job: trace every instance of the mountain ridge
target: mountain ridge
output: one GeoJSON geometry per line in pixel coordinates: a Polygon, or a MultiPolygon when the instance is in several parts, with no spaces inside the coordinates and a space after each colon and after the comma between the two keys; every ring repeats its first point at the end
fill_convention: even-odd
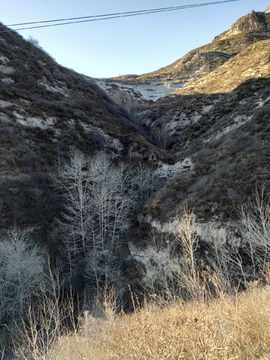
{"type": "Polygon", "coordinates": [[[96,79],[97,84],[107,92],[112,98],[116,99],[122,96],[131,99],[131,102],[135,104],[144,100],[151,100],[156,101],[157,99],[184,88],[192,83],[201,79],[214,71],[235,56],[250,46],[256,43],[270,38],[270,21],[269,8],[264,12],[255,12],[253,11],[237,20],[228,30],[215,37],[211,43],[192,50],[181,58],[169,65],[152,72],[136,76],[128,75],[107,79],[96,79]]]}

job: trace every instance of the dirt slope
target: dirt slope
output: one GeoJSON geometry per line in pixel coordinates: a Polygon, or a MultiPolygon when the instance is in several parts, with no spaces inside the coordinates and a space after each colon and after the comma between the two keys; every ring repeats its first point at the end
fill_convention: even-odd
{"type": "Polygon", "coordinates": [[[259,77],[270,77],[270,40],[264,40],[254,44],[245,49],[212,72],[199,80],[191,82],[183,88],[176,91],[173,93],[186,95],[195,93],[208,94],[229,92],[231,91],[245,81],[251,79],[255,79],[259,77]]]}

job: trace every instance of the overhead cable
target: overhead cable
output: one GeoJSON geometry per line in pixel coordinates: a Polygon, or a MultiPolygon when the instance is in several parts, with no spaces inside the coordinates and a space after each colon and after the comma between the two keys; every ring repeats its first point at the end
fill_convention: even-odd
{"type": "MultiPolygon", "coordinates": [[[[72,24],[89,22],[105,20],[135,16],[145,15],[163,12],[173,11],[199,7],[205,6],[218,5],[218,4],[235,2],[240,0],[223,0],[221,1],[217,1],[198,4],[194,4],[178,6],[161,8],[142,10],[125,12],[121,12],[101,15],[94,15],[88,16],[67,18],[50,20],[36,21],[21,23],[6,25],[9,27],[23,26],[30,25],[34,25],[34,26],[18,28],[12,29],[16,31],[50,27],[67,25],[72,24]]],[[[0,31],[1,33],[6,31],[0,31]]]]}

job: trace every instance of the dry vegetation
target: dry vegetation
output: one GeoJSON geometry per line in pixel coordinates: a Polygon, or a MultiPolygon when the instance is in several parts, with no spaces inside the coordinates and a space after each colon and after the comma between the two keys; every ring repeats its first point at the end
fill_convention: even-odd
{"type": "Polygon", "coordinates": [[[163,306],[152,304],[148,305],[142,309],[138,309],[131,315],[120,314],[116,318],[109,312],[106,319],[102,320],[86,314],[83,321],[83,325],[79,333],[61,337],[49,357],[56,360],[77,359],[190,359],[268,359],[270,343],[269,334],[270,327],[269,316],[270,304],[269,300],[270,290],[269,285],[262,287],[255,285],[246,292],[232,296],[221,293],[218,299],[211,298],[206,301],[195,301],[188,303],[183,303],[179,301],[163,306]]]}
{"type": "MultiPolygon", "coordinates": [[[[252,235],[254,250],[258,249],[258,253],[252,252],[254,260],[261,270],[247,284],[245,275],[236,283],[232,281],[233,275],[221,266],[207,267],[201,268],[196,261],[195,254],[198,243],[198,239],[194,231],[195,218],[193,213],[187,209],[176,225],[177,231],[176,239],[182,250],[181,256],[172,258],[171,272],[175,274],[169,283],[169,270],[165,278],[157,280],[163,283],[163,291],[150,292],[146,287],[144,302],[130,290],[130,295],[133,305],[133,314],[127,314],[119,310],[114,290],[107,282],[98,290],[95,303],[82,310],[77,322],[74,316],[74,305],[71,301],[63,307],[56,307],[57,291],[55,296],[44,298],[37,316],[33,314],[33,310],[30,305],[21,326],[19,346],[16,350],[20,359],[48,360],[133,359],[268,359],[270,343],[269,333],[270,327],[270,271],[269,262],[265,263],[269,253],[269,221],[270,209],[265,200],[263,189],[261,193],[257,192],[257,204],[258,216],[244,208],[243,219],[249,222],[250,228],[249,235],[252,235]],[[239,286],[244,278],[245,286],[239,286]],[[69,314],[63,309],[69,307],[69,314]]],[[[238,262],[234,256],[224,252],[227,262],[238,262]]],[[[222,262],[222,256],[217,254],[218,260],[222,262]]],[[[239,267],[244,266],[239,257],[239,267]]],[[[160,271],[160,278],[164,275],[160,271]]]]}
{"type": "MultiPolygon", "coordinates": [[[[270,343],[269,333],[270,327],[270,303],[269,299],[270,291],[269,281],[264,286],[258,283],[251,283],[247,291],[240,293],[236,290],[234,295],[229,295],[221,290],[213,277],[213,283],[220,292],[214,297],[209,295],[200,300],[194,300],[188,303],[178,300],[168,303],[154,301],[142,307],[136,305],[136,298],[134,298],[135,311],[130,315],[122,313],[116,315],[115,304],[113,300],[112,292],[107,292],[105,298],[99,304],[104,313],[92,314],[86,312],[81,320],[79,329],[75,332],[61,336],[48,353],[37,353],[37,347],[34,347],[35,351],[31,357],[23,352],[26,348],[21,348],[22,359],[47,359],[60,360],[80,359],[84,360],[117,359],[268,359],[270,343]]],[[[269,272],[264,277],[269,280],[269,272]]],[[[32,349],[28,342],[27,350],[32,349]]]]}
{"type": "Polygon", "coordinates": [[[184,95],[198,93],[203,94],[226,93],[230,92],[245,81],[252,78],[257,78],[258,76],[265,77],[269,77],[269,40],[264,40],[249,47],[230,59],[224,64],[202,78],[196,81],[191,82],[185,87],[174,92],[175,93],[184,95]]]}

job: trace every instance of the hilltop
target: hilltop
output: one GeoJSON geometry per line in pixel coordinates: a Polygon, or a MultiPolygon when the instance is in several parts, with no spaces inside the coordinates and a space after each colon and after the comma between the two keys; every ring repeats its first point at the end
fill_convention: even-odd
{"type": "MultiPolygon", "coordinates": [[[[187,93],[194,93],[198,86],[198,92],[206,80],[205,88],[208,84],[209,78],[205,79],[203,78],[215,71],[212,78],[216,85],[216,89],[220,88],[222,93],[224,87],[223,83],[226,79],[220,78],[219,70],[225,72],[227,72],[225,63],[229,62],[228,67],[233,66],[234,62],[238,60],[237,69],[235,69],[241,78],[227,89],[230,91],[246,79],[259,76],[264,76],[269,70],[268,66],[262,69],[262,73],[256,73],[261,69],[250,70],[250,72],[244,75],[244,71],[248,71],[248,55],[252,56],[251,51],[244,52],[242,57],[241,53],[251,46],[265,40],[269,40],[270,34],[270,11],[269,9],[264,12],[256,12],[252,11],[238,20],[232,25],[230,29],[215,37],[211,43],[200,47],[189,52],[185,56],[171,64],[158,70],[138,76],[130,75],[107,79],[97,79],[96,81],[112,98],[119,97],[118,92],[121,92],[121,97],[125,96],[130,97],[135,104],[143,100],[156,100],[173,92],[186,94],[187,93]]],[[[267,63],[267,56],[268,52],[267,43],[265,43],[265,56],[267,63]]],[[[259,58],[261,49],[254,47],[254,54],[256,50],[259,58]]],[[[228,73],[229,78],[235,76],[228,73]]]]}

